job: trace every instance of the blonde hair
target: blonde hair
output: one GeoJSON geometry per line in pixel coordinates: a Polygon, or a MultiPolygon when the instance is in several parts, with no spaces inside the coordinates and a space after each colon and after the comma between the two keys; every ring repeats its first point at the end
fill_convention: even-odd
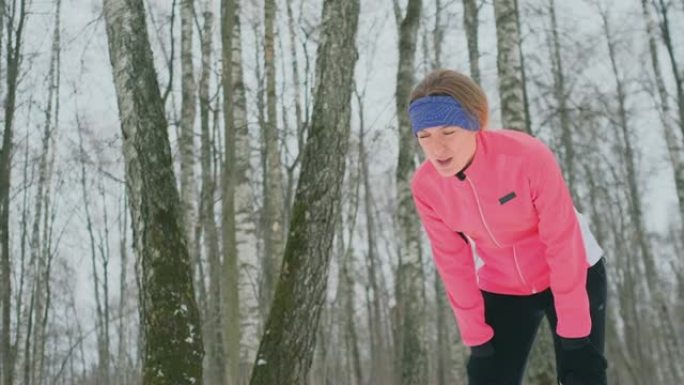
{"type": "Polygon", "coordinates": [[[445,95],[450,96],[457,100],[466,111],[479,122],[481,129],[484,129],[488,120],[488,103],[487,98],[482,88],[469,77],[454,70],[442,69],[430,71],[415,87],[410,94],[410,102],[426,96],[445,95]]]}

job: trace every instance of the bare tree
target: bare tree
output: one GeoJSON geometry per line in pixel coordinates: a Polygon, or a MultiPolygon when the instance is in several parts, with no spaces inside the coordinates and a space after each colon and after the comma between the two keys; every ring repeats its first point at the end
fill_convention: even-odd
{"type": "Polygon", "coordinates": [[[176,189],[163,105],[146,30],[145,17],[142,0],[104,0],[104,16],[109,45],[109,52],[118,104],[124,143],[123,153],[126,165],[126,184],[130,203],[135,251],[141,262],[140,316],[143,330],[142,353],[142,384],[198,384],[202,382],[202,337],[192,281],[188,249],[182,224],[180,196],[176,189]]]}
{"type": "Polygon", "coordinates": [[[87,182],[86,165],[86,155],[83,144],[83,128],[79,118],[77,116],[77,123],[79,146],[79,158],[81,169],[81,189],[86,222],[86,229],[88,233],[90,246],[92,275],[93,280],[96,317],[95,321],[96,325],[97,350],[98,354],[98,372],[96,377],[98,381],[104,384],[109,384],[109,340],[107,331],[109,320],[105,315],[105,311],[108,307],[108,300],[105,290],[105,295],[101,294],[102,288],[106,287],[108,280],[106,272],[100,277],[98,266],[98,247],[95,236],[88,192],[90,188],[87,182]]]}
{"type": "Polygon", "coordinates": [[[234,140],[235,144],[235,172],[234,176],[235,184],[234,198],[235,206],[235,224],[238,267],[240,272],[235,290],[239,291],[240,307],[239,312],[241,321],[240,364],[240,384],[247,384],[257,352],[262,325],[261,313],[259,306],[259,291],[258,284],[259,274],[262,270],[262,264],[259,260],[257,232],[254,208],[254,195],[251,184],[252,172],[250,163],[251,147],[248,129],[246,95],[243,70],[240,1],[234,0],[235,11],[233,21],[232,70],[233,119],[235,134],[234,140]]]}
{"type": "MultiPolygon", "coordinates": [[[[684,161],[682,149],[684,145],[684,139],[679,141],[673,127],[676,123],[672,120],[668,93],[661,69],[658,54],[658,47],[656,41],[656,28],[655,23],[649,9],[647,0],[641,0],[641,4],[642,12],[646,26],[646,31],[648,40],[651,63],[655,80],[658,98],[657,101],[669,156],[673,170],[673,178],[676,186],[679,208],[680,219],[683,233],[684,235],[684,161]]],[[[667,12],[665,10],[661,28],[663,35],[668,37],[665,40],[666,45],[671,44],[669,32],[669,27],[666,27],[667,17],[667,12]]],[[[673,67],[676,75],[676,60],[671,57],[673,67]]],[[[670,54],[671,46],[667,50],[670,54]]]]}
{"type": "Polygon", "coordinates": [[[24,28],[27,17],[26,0],[11,2],[11,11],[5,14],[7,7],[2,0],[0,15],[3,25],[6,20],[8,31],[7,40],[6,93],[4,97],[4,126],[2,147],[0,151],[0,269],[2,273],[0,297],[2,312],[2,330],[0,339],[3,352],[2,357],[2,380],[4,385],[13,385],[15,347],[11,343],[11,310],[12,302],[10,242],[10,206],[11,164],[13,148],[13,130],[17,88],[22,52],[22,43],[24,28]]]}
{"type": "MultiPolygon", "coordinates": [[[[624,280],[619,290],[622,315],[628,330],[633,333],[629,343],[632,347],[633,359],[638,361],[640,368],[637,375],[642,382],[649,378],[657,378],[657,367],[654,363],[656,351],[653,334],[649,339],[640,333],[643,315],[639,313],[652,309],[640,309],[640,303],[655,304],[659,303],[656,266],[653,253],[647,237],[642,208],[642,194],[638,182],[636,157],[628,115],[628,92],[625,79],[620,70],[616,39],[612,30],[608,10],[599,7],[600,14],[615,84],[617,108],[615,119],[610,122],[616,133],[617,146],[621,151],[619,152],[621,167],[620,175],[625,178],[626,183],[624,216],[628,218],[634,229],[628,233],[634,241],[635,252],[625,252],[624,280]],[[644,275],[646,279],[638,279],[644,275]]],[[[616,238],[624,237],[628,230],[616,226],[614,231],[621,233],[616,238]]],[[[623,214],[619,216],[623,222],[623,214]]]]}
{"type": "Polygon", "coordinates": [[[551,60],[553,72],[553,94],[556,104],[557,112],[559,120],[562,148],[563,146],[562,168],[565,174],[573,200],[581,212],[581,202],[577,193],[577,189],[575,165],[576,161],[575,156],[575,151],[570,123],[569,98],[561,53],[561,44],[559,36],[559,30],[556,15],[556,9],[555,0],[549,0],[549,11],[551,24],[552,44],[551,60]]]}
{"type": "Polygon", "coordinates": [[[200,220],[205,237],[204,242],[209,268],[209,288],[206,315],[204,321],[207,340],[205,346],[207,362],[205,377],[207,384],[222,384],[226,383],[225,374],[225,358],[223,340],[221,305],[221,270],[218,229],[215,218],[215,198],[216,186],[212,161],[214,144],[210,131],[210,111],[211,105],[209,83],[212,69],[211,62],[213,27],[214,16],[211,5],[213,1],[209,0],[203,2],[202,10],[204,23],[200,34],[201,50],[201,73],[199,81],[199,96],[201,136],[201,169],[200,220]]]}
{"type": "Polygon", "coordinates": [[[514,129],[531,133],[530,128],[527,123],[525,104],[525,93],[520,48],[520,35],[516,0],[499,0],[494,2],[497,36],[497,65],[499,77],[499,89],[501,104],[502,123],[505,128],[514,129]]]}
{"type": "Polygon", "coordinates": [[[399,35],[399,60],[395,96],[398,121],[399,143],[399,158],[396,172],[397,184],[397,220],[399,224],[399,262],[396,289],[398,323],[396,340],[397,368],[400,374],[400,382],[405,385],[425,383],[427,376],[427,358],[425,342],[425,329],[424,308],[425,304],[424,281],[420,248],[420,229],[414,208],[410,190],[410,179],[415,167],[416,151],[416,144],[412,137],[410,125],[406,111],[414,78],[414,66],[417,32],[419,24],[422,5],[422,0],[409,0],[404,16],[402,16],[397,0],[393,0],[399,35]]]}
{"type": "Polygon", "coordinates": [[[183,223],[189,250],[191,254],[191,260],[195,260],[192,255],[195,251],[195,238],[193,232],[195,224],[195,210],[194,206],[197,195],[196,191],[194,171],[195,156],[194,143],[194,126],[196,111],[196,89],[193,64],[193,40],[194,0],[181,0],[180,6],[181,32],[180,54],[181,68],[181,107],[179,149],[180,157],[180,191],[183,214],[183,223]]]}
{"type": "Polygon", "coordinates": [[[316,68],[316,87],[312,120],[309,134],[303,153],[301,174],[296,191],[281,273],[272,307],[267,321],[250,383],[254,385],[265,384],[272,385],[305,383],[311,363],[316,332],[325,296],[330,255],[339,205],[340,191],[345,168],[345,156],[348,145],[350,113],[350,101],[353,71],[356,58],[355,40],[360,6],[358,0],[339,1],[327,0],[323,3],[321,41],[318,50],[316,68]]]}
{"type": "Polygon", "coordinates": [[[477,3],[477,0],[463,0],[464,12],[464,23],[467,40],[470,71],[470,75],[475,82],[479,84],[481,81],[480,75],[479,60],[480,54],[478,40],[479,18],[478,16],[480,7],[477,3]]]}
{"type": "Polygon", "coordinates": [[[369,382],[375,384],[381,384],[391,381],[390,376],[391,370],[390,366],[391,362],[388,358],[391,354],[388,329],[384,326],[387,321],[383,316],[386,312],[387,301],[384,295],[385,290],[381,286],[379,278],[381,274],[379,256],[377,244],[378,244],[376,224],[376,217],[374,213],[374,198],[369,165],[365,122],[364,117],[363,96],[366,92],[360,93],[356,90],[360,126],[359,143],[359,161],[361,169],[361,176],[363,183],[364,197],[363,201],[366,224],[367,253],[365,257],[367,269],[368,301],[368,330],[370,334],[369,348],[372,365],[370,365],[369,382]]]}
{"type": "Polygon", "coordinates": [[[277,117],[276,74],[275,69],[276,62],[274,42],[275,35],[276,7],[275,0],[264,0],[264,58],[266,89],[266,119],[262,128],[264,165],[263,182],[264,193],[263,212],[264,250],[264,274],[261,304],[266,310],[270,307],[281,261],[281,255],[283,248],[284,230],[283,223],[284,213],[282,169],[279,146],[277,117]]]}
{"type": "Polygon", "coordinates": [[[660,23],[661,35],[667,51],[675,81],[677,97],[679,124],[682,134],[682,140],[684,144],[684,78],[677,62],[676,56],[674,52],[674,47],[670,28],[669,15],[669,8],[672,3],[661,0],[653,0],[653,2],[660,18],[660,23]]]}
{"type": "Polygon", "coordinates": [[[236,145],[236,127],[234,117],[233,64],[233,40],[235,16],[235,2],[231,0],[221,0],[222,71],[221,82],[223,94],[224,147],[225,153],[222,174],[222,208],[223,280],[221,284],[222,305],[222,330],[223,336],[225,375],[228,384],[237,384],[239,373],[240,331],[238,279],[238,259],[236,241],[235,221],[236,145]]]}

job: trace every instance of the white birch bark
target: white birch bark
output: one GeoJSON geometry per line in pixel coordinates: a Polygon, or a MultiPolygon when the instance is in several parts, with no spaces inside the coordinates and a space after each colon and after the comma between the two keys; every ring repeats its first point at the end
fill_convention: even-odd
{"type": "Polygon", "coordinates": [[[499,90],[501,105],[502,124],[504,128],[513,129],[521,131],[528,131],[525,115],[524,90],[521,57],[519,47],[520,34],[518,24],[515,0],[496,0],[494,4],[497,35],[497,65],[499,80],[499,90]]]}
{"type": "Polygon", "coordinates": [[[246,383],[256,356],[262,329],[262,322],[259,306],[259,283],[260,273],[264,267],[258,258],[259,254],[257,248],[257,232],[255,219],[254,198],[255,194],[252,190],[250,176],[254,174],[250,163],[251,147],[247,119],[246,92],[244,82],[242,50],[242,35],[240,23],[240,0],[234,0],[236,9],[233,22],[232,71],[233,104],[235,133],[235,202],[236,244],[240,271],[238,283],[239,287],[241,328],[242,329],[240,358],[241,374],[241,383],[246,383]]]}
{"type": "Polygon", "coordinates": [[[180,159],[180,192],[182,204],[184,229],[192,261],[196,260],[195,251],[195,241],[194,228],[196,223],[195,204],[197,196],[194,171],[195,156],[194,135],[194,126],[196,111],[196,88],[194,76],[193,57],[194,0],[181,0],[180,5],[181,37],[180,51],[181,71],[181,107],[179,147],[180,159]]]}

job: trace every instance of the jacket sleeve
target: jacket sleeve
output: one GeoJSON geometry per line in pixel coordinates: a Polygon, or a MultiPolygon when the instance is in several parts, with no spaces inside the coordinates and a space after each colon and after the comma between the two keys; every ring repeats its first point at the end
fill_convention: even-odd
{"type": "Polygon", "coordinates": [[[546,246],[546,258],[550,271],[550,285],[554,299],[554,304],[558,319],[556,332],[560,337],[573,338],[589,336],[591,325],[588,296],[586,290],[586,281],[588,264],[582,235],[575,211],[570,192],[563,178],[561,170],[553,153],[539,140],[534,149],[528,153],[531,157],[530,162],[530,184],[532,199],[539,219],[538,229],[541,240],[546,246]]]}
{"type": "Polygon", "coordinates": [[[426,201],[413,189],[413,197],[418,213],[431,245],[432,255],[438,272],[443,282],[449,301],[457,322],[463,343],[468,346],[480,345],[490,340],[494,334],[490,326],[485,323],[484,314],[484,301],[476,281],[476,274],[472,250],[470,246],[460,234],[450,229],[438,216],[426,201]]]}

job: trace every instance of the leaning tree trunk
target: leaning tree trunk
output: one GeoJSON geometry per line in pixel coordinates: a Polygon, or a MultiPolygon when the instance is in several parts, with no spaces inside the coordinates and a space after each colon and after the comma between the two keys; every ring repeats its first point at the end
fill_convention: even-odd
{"type": "Polygon", "coordinates": [[[497,64],[499,80],[499,89],[501,104],[502,123],[503,127],[531,133],[527,124],[525,110],[525,96],[521,58],[519,46],[520,34],[517,17],[516,0],[498,0],[494,2],[497,36],[497,64]]]}
{"type": "Polygon", "coordinates": [[[104,0],[104,14],[114,81],[124,142],[127,193],[130,199],[134,247],[141,264],[140,318],[142,323],[142,383],[146,385],[196,385],[202,383],[202,363],[203,353],[201,327],[192,281],[188,249],[182,224],[182,210],[179,194],[176,188],[163,105],[146,30],[143,0],[104,0]]]}
{"type": "Polygon", "coordinates": [[[427,380],[427,357],[425,337],[425,310],[424,276],[420,248],[420,229],[414,208],[410,190],[410,179],[415,167],[416,149],[408,118],[407,110],[410,93],[414,80],[414,62],[416,47],[416,40],[422,5],[422,0],[409,0],[405,16],[399,26],[399,61],[395,94],[398,119],[399,145],[399,158],[396,172],[397,184],[397,219],[400,233],[399,262],[397,277],[396,292],[398,315],[398,335],[394,337],[397,342],[397,371],[400,375],[400,383],[405,385],[414,384],[424,384],[427,380]]]}
{"type": "Polygon", "coordinates": [[[329,264],[338,211],[348,143],[350,116],[350,101],[353,71],[357,57],[355,43],[360,5],[358,0],[327,0],[323,3],[321,41],[318,50],[316,68],[316,87],[312,119],[308,139],[303,152],[302,169],[295,196],[281,273],[250,383],[254,385],[278,385],[307,383],[307,373],[310,369],[318,324],[325,297],[329,264]]]}

